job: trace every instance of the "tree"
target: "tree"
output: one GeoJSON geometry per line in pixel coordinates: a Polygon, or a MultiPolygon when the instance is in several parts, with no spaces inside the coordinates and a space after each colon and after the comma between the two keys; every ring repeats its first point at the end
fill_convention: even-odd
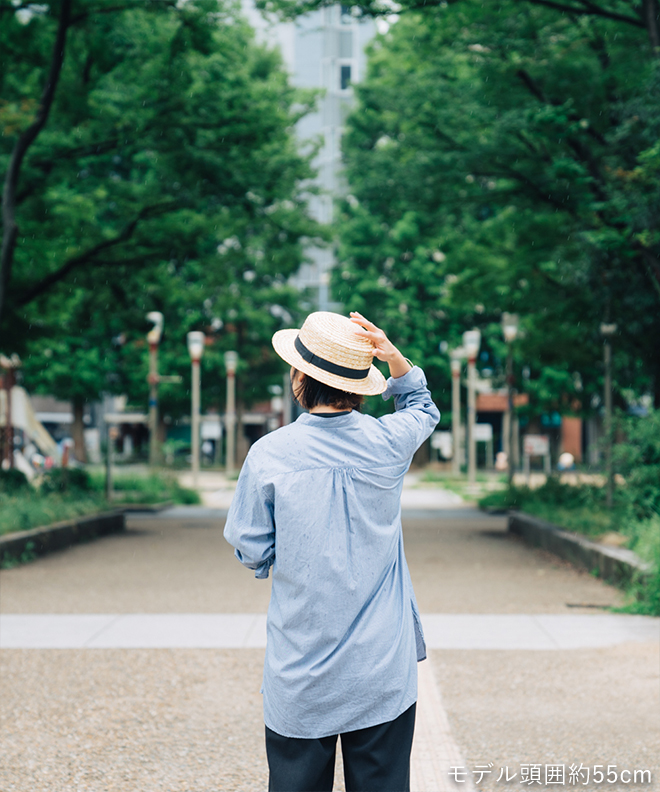
{"type": "Polygon", "coordinates": [[[457,345],[462,330],[476,324],[485,335],[485,367],[501,371],[504,352],[498,323],[503,310],[522,314],[526,336],[519,348],[519,360],[533,365],[529,386],[539,409],[590,410],[601,389],[598,355],[600,321],[617,321],[621,330],[616,344],[618,381],[639,393],[652,388],[660,400],[660,352],[656,341],[660,332],[660,248],[655,231],[659,196],[657,145],[660,129],[660,95],[657,65],[651,57],[638,59],[638,71],[630,74],[630,52],[651,53],[641,27],[594,16],[567,15],[513,0],[492,7],[463,0],[431,13],[405,15],[372,46],[368,78],[356,88],[358,105],[348,122],[344,150],[351,196],[342,206],[340,259],[347,263],[336,275],[336,294],[351,308],[366,310],[397,331],[397,338],[424,361],[441,402],[448,391],[448,362],[438,352],[439,339],[457,345]]]}
{"type": "MultiPolygon", "coordinates": [[[[622,25],[645,30],[651,47],[660,55],[660,15],[657,0],[642,0],[638,2],[628,0],[596,2],[592,0],[515,0],[515,10],[523,9],[527,6],[534,6],[554,11],[575,20],[587,19],[602,19],[616,22],[622,25]]],[[[421,11],[428,18],[443,12],[448,6],[457,4],[466,0],[404,0],[395,4],[381,0],[361,0],[352,7],[356,15],[396,20],[402,14],[421,11]]],[[[335,5],[334,0],[257,0],[256,6],[267,12],[274,13],[286,19],[294,19],[298,16],[318,9],[335,5]]]]}
{"type": "MultiPolygon", "coordinates": [[[[253,33],[232,4],[208,0],[114,4],[61,0],[44,15],[37,5],[22,19],[14,6],[2,8],[0,102],[0,163],[6,167],[3,281],[7,297],[2,323],[2,346],[25,355],[28,385],[71,399],[95,399],[102,392],[126,392],[136,402],[146,397],[146,351],[137,346],[146,333],[145,313],[161,309],[167,316],[163,364],[188,373],[185,333],[191,329],[210,329],[213,319],[225,322],[216,344],[225,348],[239,343],[226,328],[243,333],[244,360],[268,370],[265,335],[284,324],[278,305],[295,311],[286,280],[302,262],[305,240],[322,238],[324,232],[308,217],[303,186],[312,174],[308,158],[299,155],[292,127],[311,105],[313,95],[290,88],[278,55],[255,43],[253,33]],[[167,360],[169,342],[178,350],[167,360]],[[125,345],[112,344],[112,338],[126,338],[125,345]]],[[[164,387],[165,402],[175,413],[184,411],[185,395],[164,387]]],[[[267,393],[265,381],[253,398],[267,393]]]]}

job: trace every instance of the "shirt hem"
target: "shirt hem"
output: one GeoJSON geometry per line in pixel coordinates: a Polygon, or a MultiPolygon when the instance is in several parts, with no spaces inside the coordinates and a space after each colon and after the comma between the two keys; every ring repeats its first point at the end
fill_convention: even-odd
{"type": "Polygon", "coordinates": [[[383,720],[382,716],[375,716],[372,718],[366,718],[364,722],[360,722],[349,729],[327,729],[311,734],[303,734],[277,728],[264,716],[264,723],[270,730],[283,737],[298,739],[321,739],[327,737],[355,731],[380,725],[394,720],[409,709],[412,705],[416,703],[418,698],[417,691],[413,695],[405,698],[403,703],[394,715],[383,720]]]}

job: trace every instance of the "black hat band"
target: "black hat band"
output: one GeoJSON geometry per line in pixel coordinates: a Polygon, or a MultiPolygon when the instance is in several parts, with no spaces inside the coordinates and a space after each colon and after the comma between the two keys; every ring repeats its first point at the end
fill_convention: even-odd
{"type": "Polygon", "coordinates": [[[326,372],[342,377],[355,380],[365,379],[368,375],[371,367],[361,370],[357,370],[340,365],[324,359],[316,355],[312,352],[304,345],[299,336],[297,336],[294,343],[296,350],[305,361],[326,372]]]}

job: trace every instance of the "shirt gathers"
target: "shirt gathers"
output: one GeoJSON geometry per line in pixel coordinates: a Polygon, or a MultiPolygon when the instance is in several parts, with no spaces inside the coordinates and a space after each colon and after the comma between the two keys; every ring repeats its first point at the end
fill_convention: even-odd
{"type": "Polygon", "coordinates": [[[251,448],[242,469],[223,533],[241,563],[255,571],[256,578],[267,578],[272,567],[272,589],[267,621],[267,644],[262,687],[265,725],[286,737],[315,738],[365,728],[395,719],[417,700],[417,661],[427,657],[416,601],[404,553],[400,503],[403,480],[417,447],[431,434],[440,417],[420,368],[415,367],[401,378],[389,379],[383,399],[394,397],[395,412],[378,419],[354,411],[335,415],[302,414],[296,421],[261,438],[251,448]]]}

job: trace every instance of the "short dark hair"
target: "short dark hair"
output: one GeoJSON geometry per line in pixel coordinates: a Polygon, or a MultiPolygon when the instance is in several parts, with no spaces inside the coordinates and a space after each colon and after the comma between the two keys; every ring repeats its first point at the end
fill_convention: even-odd
{"type": "MultiPolygon", "coordinates": [[[[303,409],[309,410],[320,405],[330,406],[342,410],[360,410],[364,400],[364,395],[349,393],[320,382],[304,373],[304,380],[296,393],[294,390],[294,397],[303,409]]],[[[292,379],[299,373],[295,369],[292,373],[292,379]]]]}

